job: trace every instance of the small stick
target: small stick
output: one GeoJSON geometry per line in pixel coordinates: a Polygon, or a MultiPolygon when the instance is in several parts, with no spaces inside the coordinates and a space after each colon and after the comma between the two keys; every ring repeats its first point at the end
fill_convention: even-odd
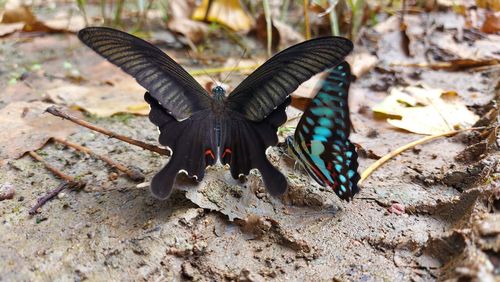
{"type": "Polygon", "coordinates": [[[29,151],[28,154],[37,161],[42,163],[46,168],[59,178],[64,181],[55,189],[49,192],[44,196],[38,199],[36,204],[29,210],[29,214],[32,215],[36,214],[38,209],[42,207],[46,203],[52,199],[56,196],[63,190],[67,188],[81,188],[85,186],[84,182],[77,181],[71,176],[65,174],[56,168],[52,166],[40,156],[40,155],[33,151],[29,151]]]}
{"type": "Polygon", "coordinates": [[[143,181],[145,178],[143,174],[136,169],[129,168],[121,164],[114,161],[108,157],[98,154],[94,152],[89,148],[83,146],[57,137],[51,138],[56,142],[60,143],[72,148],[90,155],[91,156],[99,159],[105,162],[112,167],[126,174],[131,180],[136,181],[143,181]]]}
{"type": "Polygon", "coordinates": [[[40,156],[40,155],[33,151],[29,151],[28,153],[32,158],[41,163],[50,171],[59,178],[65,181],[70,182],[74,182],[74,178],[71,176],[65,174],[56,168],[52,166],[40,156]]]}
{"type": "Polygon", "coordinates": [[[76,189],[82,188],[85,184],[81,182],[67,181],[63,181],[59,186],[53,190],[49,191],[46,195],[38,199],[36,204],[29,210],[29,214],[32,215],[38,213],[38,209],[42,207],[46,203],[58,195],[62,190],[75,188],[76,189]]]}
{"type": "Polygon", "coordinates": [[[304,9],[304,13],[305,31],[305,39],[307,40],[311,39],[311,33],[310,24],[309,13],[308,8],[309,10],[309,1],[307,0],[303,0],[304,9]]]}
{"type": "Polygon", "coordinates": [[[452,136],[465,131],[483,129],[486,127],[474,127],[476,128],[471,128],[459,130],[455,130],[442,133],[425,137],[409,143],[400,147],[386,155],[376,161],[371,165],[361,174],[361,177],[357,185],[361,185],[363,181],[367,178],[377,169],[392,158],[398,155],[404,151],[414,147],[421,144],[428,142],[439,137],[452,136]]]}
{"type": "Polygon", "coordinates": [[[170,151],[166,149],[158,147],[154,145],[130,138],[126,136],[118,134],[103,128],[97,126],[66,113],[60,109],[54,106],[49,107],[45,110],[53,115],[66,119],[75,123],[79,125],[101,133],[108,136],[142,148],[151,151],[155,152],[161,155],[170,156],[170,151]]]}

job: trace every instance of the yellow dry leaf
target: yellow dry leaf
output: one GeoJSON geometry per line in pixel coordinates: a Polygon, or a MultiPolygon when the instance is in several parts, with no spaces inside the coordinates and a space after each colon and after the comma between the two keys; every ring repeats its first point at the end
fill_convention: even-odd
{"type": "Polygon", "coordinates": [[[487,9],[491,9],[495,11],[500,11],[500,1],[496,0],[476,0],[476,4],[478,7],[487,9]]]}
{"type": "Polygon", "coordinates": [[[466,128],[471,126],[478,120],[478,116],[471,112],[466,107],[460,100],[456,92],[452,91],[446,91],[425,87],[415,87],[411,86],[404,88],[394,88],[385,100],[373,108],[374,113],[387,117],[387,121],[392,125],[415,133],[433,135],[461,128],[466,128]]]}
{"type": "Polygon", "coordinates": [[[246,11],[239,0],[203,0],[201,4],[194,10],[192,17],[194,20],[215,22],[226,26],[235,31],[247,32],[254,26],[255,22],[254,20],[246,11]]]}
{"type": "Polygon", "coordinates": [[[108,86],[102,86],[98,87],[94,86],[90,87],[75,85],[68,85],[48,90],[47,95],[55,102],[59,104],[64,104],[71,107],[82,109],[92,114],[102,117],[108,117],[118,113],[129,113],[143,115],[149,114],[149,108],[143,99],[143,93],[146,91],[132,80],[128,83],[125,81],[114,87],[108,86]]]}

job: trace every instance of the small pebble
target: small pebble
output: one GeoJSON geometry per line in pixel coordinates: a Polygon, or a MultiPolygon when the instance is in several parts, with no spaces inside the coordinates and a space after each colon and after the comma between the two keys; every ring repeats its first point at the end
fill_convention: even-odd
{"type": "Polygon", "coordinates": [[[1,185],[0,186],[0,201],[6,200],[9,199],[13,199],[16,191],[13,185],[9,183],[5,183],[1,185]]]}
{"type": "Polygon", "coordinates": [[[393,203],[388,209],[388,212],[398,214],[396,215],[401,215],[405,213],[405,207],[401,204],[397,203],[393,203]]]}

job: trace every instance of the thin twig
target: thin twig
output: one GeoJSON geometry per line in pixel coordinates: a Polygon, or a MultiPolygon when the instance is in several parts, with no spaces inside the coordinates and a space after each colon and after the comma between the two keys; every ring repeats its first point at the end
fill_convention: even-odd
{"type": "Polygon", "coordinates": [[[33,151],[29,151],[28,154],[37,161],[41,163],[51,172],[59,178],[65,181],[69,182],[73,182],[74,180],[75,179],[71,176],[65,174],[56,168],[51,165],[40,156],[40,155],[33,151]]]}
{"type": "Polygon", "coordinates": [[[170,151],[166,149],[158,147],[154,145],[130,138],[126,136],[118,134],[103,128],[97,126],[66,113],[60,109],[54,106],[50,106],[46,111],[54,115],[73,122],[79,125],[101,133],[108,136],[142,148],[150,151],[155,152],[161,155],[170,156],[170,151]]]}
{"type": "Polygon", "coordinates": [[[80,181],[76,181],[74,177],[65,174],[56,168],[52,166],[40,156],[40,155],[33,151],[28,152],[28,154],[37,161],[41,163],[50,171],[59,178],[64,181],[55,189],[49,192],[44,196],[38,199],[36,204],[29,210],[29,214],[32,215],[36,214],[38,209],[42,207],[43,205],[56,196],[63,190],[67,188],[81,188],[85,186],[85,183],[80,181]]]}
{"type": "Polygon", "coordinates": [[[425,62],[415,63],[401,63],[403,62],[390,63],[390,66],[410,67],[423,68],[428,68],[440,70],[442,69],[449,70],[472,69],[477,70],[493,68],[498,66],[499,61],[494,59],[492,60],[479,61],[475,62],[471,61],[466,63],[454,62],[439,62],[429,63],[425,62]]]}
{"type": "Polygon", "coordinates": [[[49,201],[55,197],[62,191],[65,189],[78,189],[83,188],[84,184],[83,182],[65,181],[64,181],[56,188],[50,191],[44,196],[38,199],[36,204],[29,210],[29,214],[32,215],[38,213],[38,209],[39,209],[49,201]]]}
{"type": "Polygon", "coordinates": [[[386,162],[403,152],[418,145],[422,144],[441,137],[452,136],[465,131],[474,130],[484,129],[484,127],[474,127],[476,128],[471,128],[459,130],[455,130],[442,133],[425,137],[409,143],[400,147],[386,155],[376,161],[365,170],[361,175],[358,185],[361,185],[374,171],[380,167],[386,162]]]}
{"type": "Polygon", "coordinates": [[[137,169],[129,168],[121,164],[114,161],[108,157],[98,154],[94,152],[89,148],[57,137],[51,138],[56,142],[60,143],[72,148],[90,155],[91,156],[99,159],[105,162],[112,167],[126,174],[131,180],[136,181],[143,181],[146,177],[140,172],[137,169]]]}

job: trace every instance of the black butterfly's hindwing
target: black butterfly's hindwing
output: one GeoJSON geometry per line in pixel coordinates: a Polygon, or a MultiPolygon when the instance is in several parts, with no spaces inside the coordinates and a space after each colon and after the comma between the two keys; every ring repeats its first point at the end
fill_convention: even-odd
{"type": "Polygon", "coordinates": [[[238,178],[241,175],[247,175],[251,169],[256,168],[260,171],[267,189],[272,195],[281,195],[287,190],[287,183],[285,178],[268,160],[265,154],[265,150],[270,146],[274,146],[279,142],[276,134],[277,128],[287,120],[285,110],[290,102],[290,98],[287,98],[283,103],[261,122],[248,121],[240,113],[233,113],[232,118],[227,120],[223,124],[221,149],[221,162],[224,164],[230,164],[231,173],[234,178],[238,178]],[[239,116],[239,118],[234,118],[234,116],[239,116]]]}
{"type": "Polygon", "coordinates": [[[331,187],[341,199],[350,200],[359,190],[357,183],[360,177],[357,171],[358,166],[357,155],[354,145],[350,142],[349,137],[351,124],[350,124],[348,104],[348,91],[350,83],[350,68],[347,62],[343,62],[329,72],[316,96],[302,116],[296,129],[293,142],[288,142],[292,154],[297,158],[307,171],[320,185],[331,187]]]}
{"type": "Polygon", "coordinates": [[[277,144],[277,128],[286,121],[285,107],[290,103],[289,94],[312,75],[339,64],[352,49],[352,44],[349,40],[338,37],[328,37],[311,40],[291,47],[281,52],[260,67],[237,87],[229,97],[224,98],[219,89],[212,97],[179,65],[159,49],[141,39],[123,32],[108,28],[91,27],[81,30],[78,35],[85,44],[135,78],[148,92],[144,97],[151,107],[149,118],[160,130],[159,142],[172,150],[171,159],[151,180],[151,191],[156,198],[165,199],[170,195],[178,172],[183,170],[190,176],[196,176],[198,182],[202,180],[207,166],[215,164],[218,159],[223,163],[231,165],[231,175],[236,178],[242,174],[247,175],[251,169],[257,168],[261,173],[266,187],[271,194],[276,195],[284,193],[287,187],[286,178],[266,159],[265,150],[269,147],[277,144]]]}
{"type": "Polygon", "coordinates": [[[152,194],[159,199],[166,199],[171,194],[173,185],[180,170],[186,172],[189,176],[194,177],[199,181],[203,179],[206,167],[215,164],[217,157],[217,146],[215,138],[215,134],[210,130],[215,127],[213,115],[209,110],[199,111],[187,119],[179,122],[173,116],[169,115],[161,105],[149,94],[149,93],[145,93],[145,100],[150,104],[151,110],[149,116],[151,122],[158,126],[160,132],[159,143],[169,147],[173,153],[169,161],[153,178],[150,185],[152,194]]]}
{"type": "Polygon", "coordinates": [[[210,107],[210,97],[204,89],[190,74],[158,48],[147,42],[130,34],[109,28],[101,27],[89,27],[79,31],[78,36],[80,40],[96,52],[135,78],[141,86],[147,89],[150,94],[173,116],[178,120],[184,120],[196,112],[210,107]]]}
{"type": "Polygon", "coordinates": [[[257,122],[262,120],[272,112],[277,107],[301,84],[316,74],[330,68],[334,67],[343,61],[345,56],[353,49],[352,43],[347,39],[340,37],[325,37],[309,40],[290,47],[278,53],[258,68],[239,85],[234,90],[227,99],[227,103],[228,107],[243,114],[246,119],[257,122]]]}

